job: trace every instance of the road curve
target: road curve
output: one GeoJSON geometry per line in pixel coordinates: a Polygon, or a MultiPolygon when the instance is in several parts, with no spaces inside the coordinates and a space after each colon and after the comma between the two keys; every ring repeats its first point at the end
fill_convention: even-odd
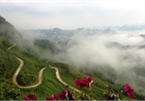
{"type": "Polygon", "coordinates": [[[15,42],[12,46],[7,49],[8,50],[10,50],[12,48],[17,44],[15,42]]]}
{"type": "Polygon", "coordinates": [[[49,63],[49,67],[55,70],[56,77],[58,80],[60,82],[64,85],[69,87],[71,89],[79,93],[80,94],[84,93],[89,99],[90,97],[90,96],[81,91],[74,87],[68,84],[61,79],[59,73],[59,69],[58,71],[57,67],[51,66],[49,63]]]}
{"type": "MultiPolygon", "coordinates": [[[[36,84],[29,86],[22,86],[17,83],[17,77],[21,69],[24,64],[23,60],[19,59],[21,58],[16,57],[16,59],[20,61],[20,64],[14,75],[13,74],[12,82],[20,88],[24,89],[33,88],[39,86],[42,82],[42,76],[43,72],[46,68],[47,67],[42,68],[39,73],[38,82],[36,84]]],[[[75,88],[72,86],[66,83],[60,78],[59,74],[59,70],[55,67],[54,67],[49,64],[49,66],[50,68],[55,70],[56,77],[58,80],[60,82],[66,86],[67,86],[71,89],[81,94],[83,93],[83,92],[79,90],[76,88],[75,88]]],[[[14,45],[8,48],[7,50],[9,50],[15,46],[17,44],[14,44],[14,45]]],[[[90,96],[86,94],[85,94],[89,99],[90,97],[90,96]]]]}
{"type": "Polygon", "coordinates": [[[24,64],[23,60],[19,59],[21,58],[16,57],[16,60],[17,58],[20,62],[20,64],[14,75],[13,74],[12,82],[20,88],[24,88],[22,89],[29,88],[33,88],[39,86],[42,82],[42,76],[43,72],[46,68],[47,67],[42,68],[39,73],[38,82],[36,84],[29,86],[22,86],[17,83],[17,77],[21,69],[24,64]]]}

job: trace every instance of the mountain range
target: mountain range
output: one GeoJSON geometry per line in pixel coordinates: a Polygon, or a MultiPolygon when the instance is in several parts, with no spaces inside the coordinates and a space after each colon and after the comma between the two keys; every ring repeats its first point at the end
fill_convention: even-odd
{"type": "MultiPolygon", "coordinates": [[[[38,100],[46,99],[46,97],[50,96],[55,93],[59,94],[64,89],[71,90],[66,86],[65,86],[56,79],[55,72],[50,66],[51,65],[57,67],[59,71],[61,78],[66,82],[71,85],[75,87],[74,81],[79,78],[83,78],[89,75],[94,78],[94,83],[92,86],[92,97],[99,100],[99,95],[104,93],[110,91],[110,93],[118,93],[122,85],[114,82],[117,75],[113,69],[111,69],[109,65],[93,65],[98,67],[98,71],[94,68],[86,68],[89,64],[83,67],[85,68],[77,68],[75,64],[71,64],[64,62],[57,61],[57,55],[60,55],[61,52],[63,55],[74,45],[79,44],[75,41],[70,38],[74,36],[78,36],[83,33],[87,37],[92,36],[97,33],[97,35],[104,34],[116,34],[116,32],[108,28],[104,30],[96,29],[91,29],[79,28],[75,30],[64,30],[57,28],[51,29],[47,29],[27,30],[19,31],[11,24],[2,17],[0,15],[0,62],[0,100],[21,100],[28,94],[34,94],[38,96],[38,100]],[[30,88],[26,89],[20,88],[13,82],[13,77],[14,79],[17,69],[22,66],[22,68],[16,78],[18,84],[25,87],[36,84],[39,77],[39,73],[45,66],[46,68],[43,74],[42,80],[42,84],[34,88],[30,88]],[[108,74],[113,79],[107,78],[108,74]],[[49,64],[45,62],[48,60],[49,64]],[[105,74],[101,72],[103,70],[105,74]],[[109,87],[105,86],[109,84],[109,87]]],[[[119,43],[114,42],[105,45],[108,47],[115,47],[123,49],[129,49],[137,46],[124,46],[119,43]]],[[[139,92],[135,92],[136,99],[143,99],[145,98],[143,94],[139,94],[139,92]]],[[[144,45],[137,47],[138,48],[144,48],[144,45]]],[[[121,96],[125,99],[129,99],[125,96],[121,96]]],[[[136,71],[140,73],[140,70],[136,71]]],[[[83,91],[86,93],[88,91],[83,91]]],[[[140,36],[144,37],[143,35],[140,36]]],[[[140,74],[143,75],[145,74],[140,74]]]]}

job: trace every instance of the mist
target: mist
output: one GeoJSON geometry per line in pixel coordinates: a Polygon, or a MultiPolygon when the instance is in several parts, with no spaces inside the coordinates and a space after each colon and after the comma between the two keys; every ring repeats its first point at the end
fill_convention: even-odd
{"type": "MultiPolygon", "coordinates": [[[[42,52],[42,50],[41,50],[35,46],[34,45],[35,39],[39,39],[42,40],[45,36],[45,39],[51,39],[51,37],[48,37],[47,34],[37,32],[37,34],[31,32],[26,34],[22,34],[25,38],[31,42],[31,47],[36,47],[32,50],[37,51],[37,52],[42,58],[54,60],[59,62],[66,63],[79,70],[84,68],[84,69],[88,68],[89,69],[93,71],[91,72],[100,72],[104,75],[103,76],[109,79],[114,81],[114,83],[118,84],[122,84],[129,83],[135,90],[136,91],[140,91],[140,93],[145,94],[143,90],[145,88],[143,84],[145,83],[145,76],[143,72],[145,69],[144,62],[145,64],[145,46],[144,48],[145,42],[145,38],[141,36],[145,33],[145,30],[129,31],[119,31],[119,30],[108,32],[102,31],[96,30],[98,31],[92,31],[91,29],[91,34],[88,34],[90,30],[82,29],[84,30],[79,31],[77,30],[73,31],[73,32],[72,36],[67,37],[68,39],[64,41],[65,45],[61,45],[60,42],[63,42],[61,38],[61,41],[55,40],[56,39],[52,40],[55,45],[56,49],[61,50],[61,51],[52,54],[49,50],[49,49],[42,52]],[[107,72],[114,73],[113,77],[107,74],[107,72]]],[[[62,34],[58,37],[59,37],[64,35],[62,34]]]]}

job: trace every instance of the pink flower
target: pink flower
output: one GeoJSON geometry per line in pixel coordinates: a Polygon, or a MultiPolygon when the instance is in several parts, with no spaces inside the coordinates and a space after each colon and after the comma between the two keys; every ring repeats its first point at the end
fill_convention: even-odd
{"type": "Polygon", "coordinates": [[[68,97],[68,93],[70,93],[66,90],[63,90],[65,91],[62,91],[60,95],[59,94],[59,98],[62,100],[64,100],[68,97]]]}
{"type": "Polygon", "coordinates": [[[23,100],[23,101],[28,100],[36,100],[38,98],[36,96],[32,94],[28,94],[23,100]]]}
{"type": "Polygon", "coordinates": [[[127,95],[132,99],[134,99],[134,89],[131,88],[129,84],[125,84],[124,86],[124,90],[127,95]]]}
{"type": "Polygon", "coordinates": [[[113,94],[109,96],[108,97],[106,100],[114,100],[116,96],[117,95],[113,94]]]}
{"type": "Polygon", "coordinates": [[[87,81],[85,80],[83,80],[79,78],[75,81],[76,86],[78,86],[82,88],[86,86],[87,88],[89,86],[87,81]]]}
{"type": "Polygon", "coordinates": [[[91,85],[94,81],[92,78],[93,77],[85,77],[84,81],[88,82],[89,88],[91,85]]]}
{"type": "Polygon", "coordinates": [[[58,95],[54,94],[53,93],[51,98],[48,98],[47,96],[46,100],[58,100],[59,96],[58,98],[58,95]]]}

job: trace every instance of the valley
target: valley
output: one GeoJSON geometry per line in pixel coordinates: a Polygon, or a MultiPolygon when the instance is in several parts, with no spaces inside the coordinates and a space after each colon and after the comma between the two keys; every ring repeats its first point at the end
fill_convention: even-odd
{"type": "MultiPolygon", "coordinates": [[[[120,66],[124,67],[124,65],[118,65],[121,63],[112,58],[108,56],[113,56],[113,54],[119,54],[114,57],[126,64],[125,59],[132,62],[129,56],[131,56],[136,60],[139,58],[143,58],[138,54],[138,50],[136,50],[136,55],[139,55],[139,57],[134,57],[130,54],[127,54],[128,57],[125,57],[127,52],[124,48],[120,51],[118,50],[119,44],[112,45],[112,43],[106,46],[100,40],[96,42],[104,45],[97,44],[94,40],[90,35],[96,36],[96,35],[92,34],[92,30],[87,30],[87,31],[84,36],[79,35],[79,37],[72,32],[80,31],[79,33],[86,31],[86,29],[78,29],[75,31],[64,31],[65,35],[60,35],[59,30],[62,34],[64,30],[57,29],[59,28],[54,29],[54,32],[49,31],[49,34],[45,33],[48,38],[53,33],[57,31],[59,37],[54,37],[55,40],[44,39],[41,37],[34,39],[29,38],[31,37],[22,36],[25,34],[22,32],[20,33],[11,25],[3,18],[0,19],[6,26],[0,28],[0,55],[1,53],[0,62],[1,60],[0,67],[0,89],[1,91],[0,96],[0,100],[21,100],[28,94],[33,94],[37,95],[37,100],[45,100],[49,96],[53,94],[59,94],[63,90],[68,90],[71,92],[77,92],[73,94],[78,97],[78,94],[82,94],[82,92],[88,96],[94,99],[104,99],[100,97],[105,95],[102,93],[106,93],[110,94],[115,93],[119,96],[118,93],[122,87],[122,85],[131,81],[130,79],[124,79],[127,75],[121,76],[123,72],[117,72],[113,66],[120,66]],[[91,91],[88,91],[87,88],[82,90],[78,87],[76,87],[75,82],[78,78],[84,78],[90,76],[95,80],[91,87],[91,91]],[[112,60],[116,61],[117,65],[113,63],[112,60]],[[109,51],[111,55],[108,55],[107,51],[109,51]],[[122,52],[121,57],[119,53],[119,52],[123,51],[122,52]],[[103,50],[104,54],[100,52],[103,50]],[[109,46],[111,48],[105,48],[109,46]],[[102,58],[105,61],[101,61],[102,58]],[[1,29],[4,28],[4,30],[1,29]]],[[[106,30],[97,30],[97,29],[93,32],[101,32],[101,34],[98,34],[97,33],[96,41],[97,37],[102,38],[102,35],[108,33],[113,36],[115,32],[108,29],[106,30]]],[[[137,92],[135,87],[135,99],[144,99],[144,95],[137,92]]],[[[130,99],[124,95],[121,97],[126,100],[130,99]]],[[[141,51],[144,52],[143,47],[141,51]]],[[[140,79],[137,80],[141,83],[140,79]]],[[[117,68],[118,71],[121,68],[117,68]]],[[[129,66],[133,65],[127,64],[129,66]]],[[[135,82],[130,82],[133,84],[135,82]]],[[[140,89],[142,89],[142,85],[140,89]]]]}

